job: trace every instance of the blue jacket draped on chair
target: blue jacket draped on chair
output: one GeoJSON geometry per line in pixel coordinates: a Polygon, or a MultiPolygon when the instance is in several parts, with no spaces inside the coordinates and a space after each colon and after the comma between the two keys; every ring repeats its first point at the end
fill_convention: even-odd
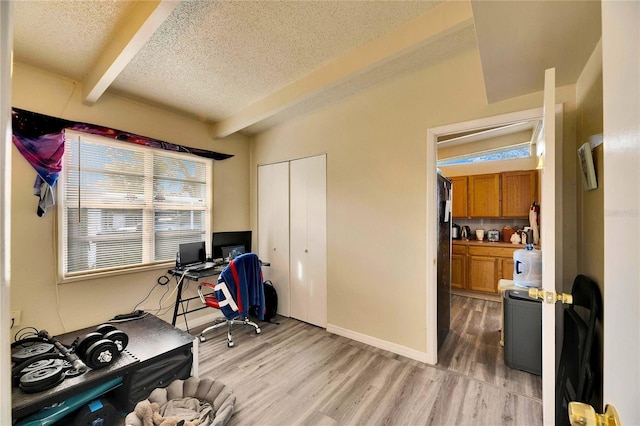
{"type": "MultiPolygon", "coordinates": [[[[258,256],[253,253],[247,253],[237,257],[229,263],[221,273],[218,279],[218,284],[224,283],[228,290],[228,294],[232,296],[237,307],[237,311],[233,309],[233,304],[225,304],[221,303],[221,311],[227,319],[242,318],[248,317],[250,308],[255,306],[258,319],[263,320],[265,311],[265,302],[262,271],[260,262],[258,256]]],[[[222,303],[225,299],[225,292],[221,290],[215,290],[216,299],[222,303]]]]}

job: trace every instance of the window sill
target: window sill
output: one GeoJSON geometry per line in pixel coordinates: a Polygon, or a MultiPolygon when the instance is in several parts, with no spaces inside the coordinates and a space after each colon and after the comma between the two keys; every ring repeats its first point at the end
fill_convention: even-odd
{"type": "Polygon", "coordinates": [[[74,275],[65,277],[59,276],[57,284],[65,284],[91,280],[95,279],[106,278],[122,275],[126,275],[145,272],[156,271],[166,271],[170,269],[174,266],[174,262],[167,262],[163,263],[147,265],[137,267],[121,268],[109,270],[105,270],[93,273],[84,273],[80,275],[74,275]]]}

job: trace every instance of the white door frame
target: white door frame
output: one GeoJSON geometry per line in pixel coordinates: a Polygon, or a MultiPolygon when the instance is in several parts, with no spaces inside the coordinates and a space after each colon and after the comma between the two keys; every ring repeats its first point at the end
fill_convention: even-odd
{"type": "MultiPolygon", "coordinates": [[[[11,380],[10,341],[10,278],[11,202],[3,202],[0,212],[0,342],[0,424],[11,424],[11,380]]],[[[0,200],[11,200],[11,157],[12,153],[11,132],[11,79],[12,57],[12,2],[0,1],[0,200]]]]}
{"type": "Polygon", "coordinates": [[[428,207],[437,205],[436,185],[437,181],[437,146],[436,142],[438,136],[453,133],[532,120],[541,119],[543,114],[542,107],[485,118],[428,129],[427,134],[427,165],[426,169],[427,197],[427,219],[426,251],[427,255],[426,286],[426,311],[427,315],[426,322],[426,362],[435,365],[437,361],[437,240],[437,209],[428,207]]]}

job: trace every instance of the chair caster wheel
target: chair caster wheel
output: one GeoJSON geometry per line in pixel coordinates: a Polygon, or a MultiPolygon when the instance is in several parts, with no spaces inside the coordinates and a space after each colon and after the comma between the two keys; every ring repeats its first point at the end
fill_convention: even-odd
{"type": "Polygon", "coordinates": [[[232,341],[228,341],[227,344],[228,347],[230,348],[234,346],[234,342],[232,341]]]}
{"type": "Polygon", "coordinates": [[[261,333],[261,329],[260,328],[256,328],[256,334],[260,334],[261,333]]]}
{"type": "Polygon", "coordinates": [[[204,335],[200,335],[199,337],[199,341],[201,342],[205,342],[206,339],[204,335]]]}

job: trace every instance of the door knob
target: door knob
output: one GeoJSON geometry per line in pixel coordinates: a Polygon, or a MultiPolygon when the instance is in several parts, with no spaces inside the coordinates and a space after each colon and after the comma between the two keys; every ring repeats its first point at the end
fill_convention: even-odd
{"type": "Polygon", "coordinates": [[[573,298],[571,294],[564,293],[560,294],[556,294],[555,292],[546,292],[542,289],[533,288],[529,288],[528,292],[530,298],[542,300],[549,304],[553,304],[558,301],[562,302],[564,304],[573,304],[573,298]]]}
{"type": "Polygon", "coordinates": [[[568,408],[570,422],[572,426],[619,426],[621,425],[619,417],[615,408],[611,405],[607,405],[605,408],[605,414],[600,414],[596,413],[593,407],[587,404],[579,402],[570,402],[568,408]]]}

